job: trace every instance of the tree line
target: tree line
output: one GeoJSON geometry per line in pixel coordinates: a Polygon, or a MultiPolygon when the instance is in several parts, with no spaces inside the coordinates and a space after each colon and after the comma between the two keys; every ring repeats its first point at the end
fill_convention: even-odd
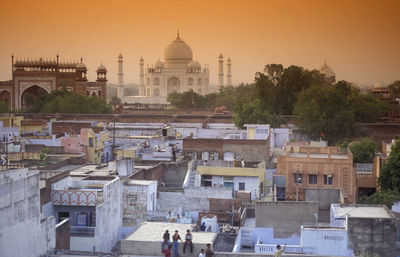
{"type": "Polygon", "coordinates": [[[76,113],[99,114],[103,113],[108,114],[113,113],[112,107],[99,97],[95,96],[90,97],[88,96],[81,95],[75,92],[71,92],[64,89],[59,90],[55,90],[47,94],[47,92],[40,91],[38,96],[36,96],[28,93],[25,97],[25,108],[22,112],[33,113],[76,113]]]}
{"type": "MultiPolygon", "coordinates": [[[[316,70],[308,70],[302,67],[293,65],[288,67],[278,64],[267,64],[263,71],[255,74],[254,84],[242,84],[237,87],[221,87],[217,93],[202,96],[192,91],[181,93],[171,93],[167,99],[171,105],[180,108],[203,108],[211,110],[218,106],[224,105],[233,112],[233,119],[236,126],[241,127],[246,123],[269,123],[274,127],[278,127],[285,121],[278,117],[284,115],[295,115],[300,132],[315,140],[322,138],[332,144],[336,144],[353,135],[355,131],[354,124],[358,122],[378,122],[383,115],[389,111],[389,106],[370,93],[361,93],[359,89],[351,83],[346,81],[339,81],[333,84],[326,81],[323,74],[316,70]]],[[[400,84],[395,82],[392,90],[399,90],[400,84]]]]}

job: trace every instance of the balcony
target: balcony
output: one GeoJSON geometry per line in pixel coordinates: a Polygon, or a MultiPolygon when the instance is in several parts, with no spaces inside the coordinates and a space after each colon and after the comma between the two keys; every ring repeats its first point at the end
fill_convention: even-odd
{"type": "Polygon", "coordinates": [[[374,173],[364,172],[363,173],[359,172],[357,173],[356,174],[356,181],[357,187],[366,187],[373,188],[377,187],[377,178],[374,173]]]}
{"type": "Polygon", "coordinates": [[[70,236],[77,237],[94,237],[95,233],[95,228],[97,227],[81,226],[70,226],[70,236]]]}
{"type": "MultiPolygon", "coordinates": [[[[255,253],[268,254],[274,254],[274,253],[276,250],[276,244],[264,244],[260,243],[260,239],[258,239],[257,243],[255,246],[255,253]]],[[[288,245],[287,244],[285,253],[288,254],[312,254],[312,250],[314,249],[307,247],[303,247],[299,245],[288,245]]],[[[282,245],[281,247],[283,248],[284,246],[282,245]]]]}
{"type": "Polygon", "coordinates": [[[104,201],[103,195],[103,191],[89,190],[52,190],[52,199],[53,205],[70,206],[96,206],[103,203],[104,201]]]}

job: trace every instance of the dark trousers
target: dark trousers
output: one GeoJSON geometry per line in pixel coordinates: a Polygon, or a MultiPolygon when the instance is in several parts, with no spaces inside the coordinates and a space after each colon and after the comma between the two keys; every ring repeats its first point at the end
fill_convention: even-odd
{"type": "Polygon", "coordinates": [[[183,253],[185,253],[185,250],[188,244],[189,244],[190,248],[190,252],[193,253],[193,246],[192,241],[185,241],[183,248],[183,253]]]}

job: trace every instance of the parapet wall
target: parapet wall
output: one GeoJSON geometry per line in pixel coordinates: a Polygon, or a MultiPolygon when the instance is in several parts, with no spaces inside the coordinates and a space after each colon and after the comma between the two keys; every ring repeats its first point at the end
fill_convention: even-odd
{"type": "Polygon", "coordinates": [[[293,235],[300,236],[301,232],[301,226],[303,225],[314,226],[318,220],[318,202],[307,202],[301,201],[297,202],[286,201],[282,202],[257,202],[255,210],[256,222],[256,228],[274,228],[274,238],[287,238],[293,235]]]}

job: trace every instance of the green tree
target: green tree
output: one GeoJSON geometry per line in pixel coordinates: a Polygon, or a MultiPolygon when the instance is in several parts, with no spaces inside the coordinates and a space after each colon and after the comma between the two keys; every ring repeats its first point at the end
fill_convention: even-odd
{"type": "Polygon", "coordinates": [[[301,92],[295,106],[294,113],[297,117],[297,124],[300,128],[300,132],[309,136],[311,139],[316,140],[322,137],[332,144],[336,143],[343,139],[352,135],[354,129],[355,113],[352,107],[350,83],[344,82],[339,82],[334,85],[328,87],[314,86],[301,92]]]}
{"type": "Polygon", "coordinates": [[[292,115],[294,107],[300,92],[314,85],[322,86],[327,84],[320,72],[315,70],[310,71],[298,66],[293,65],[285,68],[280,64],[269,64],[264,67],[264,72],[260,72],[256,73],[255,81],[258,97],[261,101],[263,110],[267,110],[271,113],[282,115],[292,115]]]}
{"type": "Polygon", "coordinates": [[[168,94],[167,98],[167,102],[168,102],[173,106],[180,108],[182,108],[183,104],[182,103],[182,94],[179,93],[175,91],[169,94],[168,94]]]}
{"type": "Polygon", "coordinates": [[[368,138],[365,138],[360,141],[356,141],[351,144],[350,147],[351,151],[353,154],[353,161],[356,163],[372,163],[375,156],[375,153],[377,149],[377,144],[373,141],[368,138]]]}
{"type": "Polygon", "coordinates": [[[121,104],[121,99],[116,96],[112,96],[110,102],[110,103],[114,108],[119,105],[121,104]]]}
{"type": "Polygon", "coordinates": [[[363,204],[374,204],[385,205],[390,209],[395,202],[400,201],[400,193],[396,191],[388,190],[390,191],[381,190],[377,192],[370,196],[365,196],[360,198],[357,202],[363,204]]]}
{"type": "Polygon", "coordinates": [[[369,94],[360,94],[357,92],[353,92],[354,99],[352,99],[356,117],[356,122],[378,122],[383,115],[389,111],[390,107],[388,104],[383,102],[379,99],[373,95],[369,94]]]}
{"type": "Polygon", "coordinates": [[[10,112],[9,105],[8,103],[1,101],[0,102],[0,113],[6,113],[10,112]]]}
{"type": "Polygon", "coordinates": [[[400,80],[396,80],[398,81],[395,81],[391,84],[388,86],[390,90],[390,95],[392,99],[394,99],[400,96],[400,80]]]}
{"type": "Polygon", "coordinates": [[[261,104],[259,99],[253,99],[249,97],[243,97],[245,98],[240,98],[236,100],[233,118],[234,123],[237,127],[242,128],[244,124],[264,124],[266,123],[271,125],[271,127],[278,127],[284,122],[275,115],[269,114],[267,110],[262,110],[261,104]]]}
{"type": "Polygon", "coordinates": [[[393,146],[392,146],[390,154],[386,162],[383,166],[378,180],[379,184],[383,191],[384,190],[394,190],[398,192],[399,192],[400,186],[400,140],[397,140],[393,146]]]}
{"type": "MultiPolygon", "coordinates": [[[[78,94],[74,92],[70,92],[64,89],[52,91],[50,94],[44,93],[40,93],[38,97],[33,97],[33,103],[32,103],[26,107],[25,112],[40,113],[87,113],[91,114],[100,113],[113,113],[111,106],[106,103],[105,101],[98,97],[93,97],[85,96],[78,94]]],[[[29,94],[27,97],[30,98],[29,94]]],[[[30,101],[31,99],[27,99],[30,101]]]]}

